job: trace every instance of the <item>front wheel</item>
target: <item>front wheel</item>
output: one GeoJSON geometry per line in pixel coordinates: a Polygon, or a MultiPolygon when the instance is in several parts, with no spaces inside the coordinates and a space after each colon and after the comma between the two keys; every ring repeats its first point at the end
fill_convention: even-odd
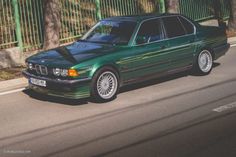
{"type": "Polygon", "coordinates": [[[202,50],[198,56],[196,68],[197,72],[203,75],[206,75],[210,73],[212,69],[213,65],[213,58],[211,52],[207,50],[203,50],[203,52],[202,50]]]}
{"type": "Polygon", "coordinates": [[[119,85],[118,76],[116,71],[109,67],[105,67],[97,71],[93,78],[91,86],[91,94],[95,101],[101,102],[105,102],[113,100],[116,96],[118,92],[119,85]]]}

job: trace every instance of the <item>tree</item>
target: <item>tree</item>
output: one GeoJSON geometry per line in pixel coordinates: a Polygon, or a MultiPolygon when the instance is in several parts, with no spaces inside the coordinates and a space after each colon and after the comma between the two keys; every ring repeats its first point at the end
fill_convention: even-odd
{"type": "Polygon", "coordinates": [[[60,42],[60,37],[59,35],[61,23],[60,22],[60,1],[58,0],[43,0],[44,21],[44,41],[43,48],[46,49],[51,49],[59,46],[60,42]]]}
{"type": "Polygon", "coordinates": [[[236,1],[234,0],[230,0],[231,8],[229,22],[229,26],[228,24],[229,31],[231,31],[236,32],[236,1]]]}
{"type": "Polygon", "coordinates": [[[218,22],[219,27],[220,26],[224,26],[223,13],[222,14],[221,4],[220,0],[215,0],[213,3],[213,5],[214,15],[218,22]]]}
{"type": "Polygon", "coordinates": [[[178,13],[179,11],[179,0],[166,0],[165,3],[166,1],[166,6],[165,4],[168,13],[178,13]]]}

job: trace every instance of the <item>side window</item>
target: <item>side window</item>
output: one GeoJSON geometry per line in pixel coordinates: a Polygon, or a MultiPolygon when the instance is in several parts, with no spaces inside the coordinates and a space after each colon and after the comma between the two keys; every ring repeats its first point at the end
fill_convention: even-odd
{"type": "Polygon", "coordinates": [[[187,33],[187,34],[191,34],[194,33],[194,28],[193,24],[192,24],[187,20],[184,18],[180,16],[179,19],[185,28],[185,29],[187,33]]]}
{"type": "Polygon", "coordinates": [[[167,35],[168,38],[178,37],[179,36],[185,35],[185,30],[179,20],[176,16],[171,16],[173,17],[165,17],[162,19],[164,24],[164,25],[167,35]]]}
{"type": "Polygon", "coordinates": [[[147,43],[157,41],[161,39],[162,39],[161,27],[159,19],[155,19],[153,20],[149,20],[143,23],[140,28],[135,41],[136,41],[136,45],[144,44],[147,43]]]}

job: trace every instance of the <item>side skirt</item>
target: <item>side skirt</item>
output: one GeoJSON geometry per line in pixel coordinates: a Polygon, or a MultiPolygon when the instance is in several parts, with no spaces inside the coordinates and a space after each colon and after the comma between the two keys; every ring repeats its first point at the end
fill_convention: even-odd
{"type": "Polygon", "coordinates": [[[133,79],[123,81],[121,84],[121,88],[123,86],[130,85],[130,84],[142,82],[156,78],[160,78],[161,77],[170,75],[185,71],[192,69],[193,65],[189,65],[187,66],[175,69],[170,70],[168,71],[160,72],[156,74],[147,75],[133,79]]]}

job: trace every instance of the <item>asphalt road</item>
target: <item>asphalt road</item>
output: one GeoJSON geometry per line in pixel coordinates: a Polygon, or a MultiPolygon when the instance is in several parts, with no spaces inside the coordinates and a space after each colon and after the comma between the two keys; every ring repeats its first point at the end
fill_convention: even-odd
{"type": "Polygon", "coordinates": [[[26,90],[22,92],[18,92],[0,96],[0,157],[58,157],[108,156],[125,157],[236,157],[236,48],[231,48],[227,55],[217,61],[211,74],[207,76],[197,76],[188,72],[176,75],[163,79],[158,79],[140,84],[133,85],[122,89],[122,93],[118,95],[117,99],[110,103],[100,104],[93,103],[86,100],[78,101],[73,101],[38,95],[26,90]]]}

